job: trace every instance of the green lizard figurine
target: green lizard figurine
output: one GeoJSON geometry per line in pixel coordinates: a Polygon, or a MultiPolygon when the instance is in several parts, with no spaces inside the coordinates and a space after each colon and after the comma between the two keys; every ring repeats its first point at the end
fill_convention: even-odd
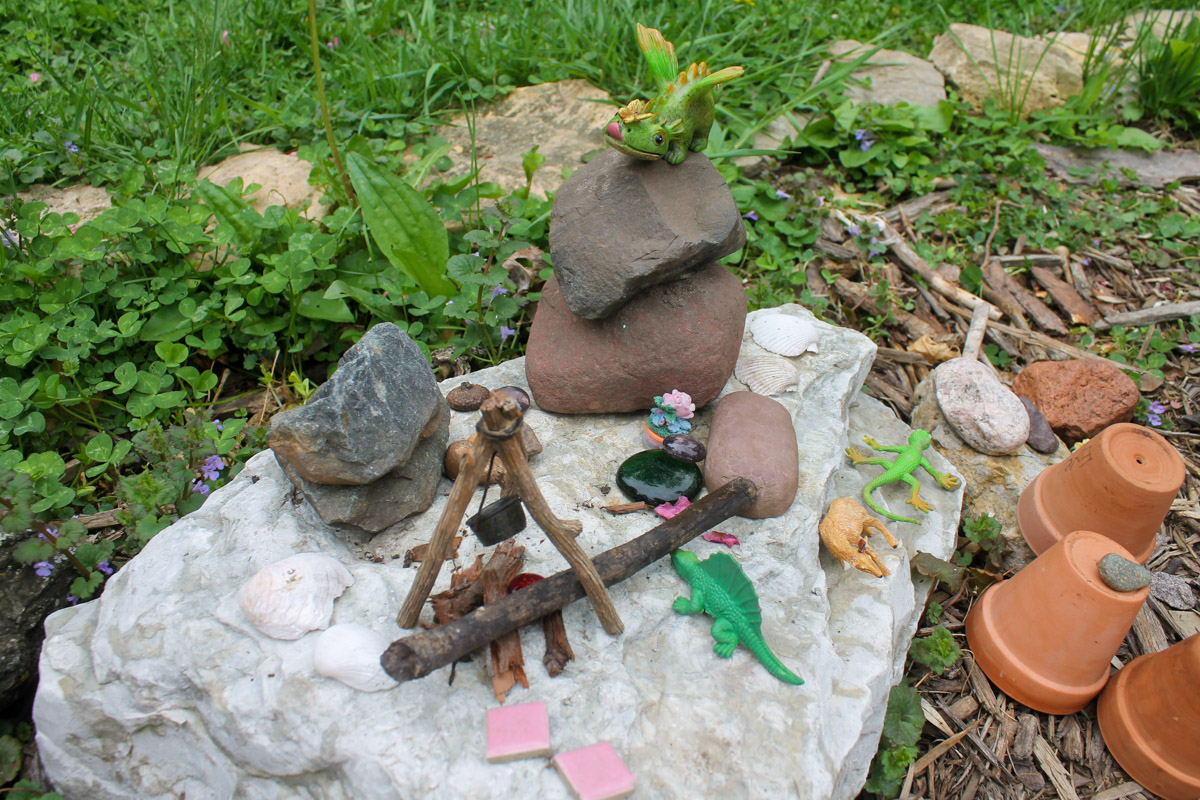
{"type": "Polygon", "coordinates": [[[659,95],[650,101],[633,100],[619,111],[606,126],[604,137],[606,143],[621,152],[638,159],[653,160],[665,157],[668,163],[675,165],[684,161],[688,150],[701,151],[706,146],[714,117],[714,90],[721,84],[742,76],[744,69],[739,66],[726,68],[714,73],[709,71],[706,63],[693,63],[680,72],[673,45],[665,40],[658,30],[637,24],[638,44],[650,65],[653,75],[659,86],[659,95]]]}
{"type": "Polygon", "coordinates": [[[692,598],[676,597],[672,609],[681,614],[707,613],[715,619],[710,633],[716,641],[713,650],[720,657],[729,659],[739,642],[749,649],[772,675],[788,684],[803,685],[803,680],[785,667],[767,646],[761,634],[762,616],[755,589],[737,562],[726,553],[716,553],[702,561],[692,552],[676,549],[671,554],[671,561],[676,571],[692,588],[692,598]]]}
{"type": "Polygon", "coordinates": [[[912,473],[919,467],[927,471],[942,488],[949,490],[956,488],[959,482],[957,477],[936,472],[927,459],[922,456],[922,451],[931,444],[930,433],[916,428],[910,435],[906,446],[881,446],[872,436],[864,436],[864,442],[877,451],[900,453],[892,462],[882,458],[869,458],[853,448],[847,448],[846,453],[854,465],[869,464],[885,466],[883,474],[868,482],[863,490],[863,497],[867,505],[876,512],[893,520],[919,524],[918,520],[893,514],[877,505],[870,496],[873,490],[884,485],[903,480],[913,488],[908,503],[921,512],[929,512],[933,508],[918,496],[920,485],[912,473]]]}

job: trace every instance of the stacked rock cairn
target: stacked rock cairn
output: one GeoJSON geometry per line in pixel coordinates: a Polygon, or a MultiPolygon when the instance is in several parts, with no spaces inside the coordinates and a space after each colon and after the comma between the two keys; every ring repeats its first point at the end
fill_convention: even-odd
{"type": "Polygon", "coordinates": [[[743,247],[746,235],[737,206],[722,176],[703,153],[689,153],[683,164],[639,160],[609,149],[575,172],[557,193],[551,215],[550,246],[555,274],[546,284],[529,335],[525,374],[536,405],[546,411],[561,413],[616,413],[648,410],[656,397],[673,388],[688,392],[698,408],[715,399],[733,371],[742,338],[746,314],[746,295],[739,281],[717,260],[743,247]]]}
{"type": "Polygon", "coordinates": [[[304,406],[284,411],[274,416],[267,440],[285,474],[327,525],[376,533],[430,507],[435,497],[448,440],[450,412],[427,360],[419,346],[393,323],[376,324],[343,355],[333,376],[319,388],[304,406]]]}

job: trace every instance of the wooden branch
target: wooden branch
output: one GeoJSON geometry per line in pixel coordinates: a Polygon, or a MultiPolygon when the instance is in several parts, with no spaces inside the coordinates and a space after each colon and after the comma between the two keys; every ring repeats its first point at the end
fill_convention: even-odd
{"type": "Polygon", "coordinates": [[[1188,302],[1165,304],[1128,312],[1109,315],[1098,321],[1093,326],[1096,330],[1105,331],[1116,325],[1134,327],[1173,321],[1200,314],[1200,300],[1188,302]]]}
{"type": "Polygon", "coordinates": [[[543,662],[550,676],[555,677],[563,671],[567,662],[574,660],[575,656],[567,638],[565,626],[561,610],[554,610],[542,618],[545,647],[543,662]]]}
{"type": "MultiPolygon", "coordinates": [[[[566,570],[518,591],[493,604],[487,605],[454,622],[407,636],[392,643],[381,658],[382,667],[399,682],[421,677],[457,660],[505,633],[531,623],[585,595],[584,589],[574,570],[566,570]]],[[[604,585],[611,585],[623,580],[660,559],[697,536],[744,510],[757,500],[759,490],[748,478],[737,478],[703,497],[679,514],[631,541],[598,555],[593,562],[604,585]]]]}
{"type": "MultiPolygon", "coordinates": [[[[851,281],[843,276],[838,276],[833,285],[834,291],[845,300],[853,304],[856,308],[862,306],[870,315],[877,316],[886,313],[869,294],[869,289],[865,285],[851,281]]],[[[926,335],[933,337],[937,335],[936,329],[924,320],[897,306],[891,309],[897,323],[914,342],[926,335]]]]}
{"type": "Polygon", "coordinates": [[[1081,297],[1069,284],[1055,276],[1047,270],[1039,267],[1033,267],[1030,271],[1035,280],[1048,292],[1055,303],[1067,313],[1073,323],[1091,325],[1099,320],[1100,316],[1093,306],[1081,297]]]}
{"type": "Polygon", "coordinates": [[[983,338],[988,324],[987,308],[978,305],[973,311],[970,324],[967,333],[962,353],[964,358],[977,361],[982,345],[983,338]]]}
{"type": "MultiPolygon", "coordinates": [[[[983,267],[986,280],[994,289],[1007,291],[1024,310],[1029,313],[1035,323],[1043,329],[1064,337],[1069,333],[1060,319],[1035,295],[1004,271],[998,260],[994,259],[983,267]]],[[[1009,316],[1016,320],[1017,316],[1010,312],[1009,316]]]]}
{"type": "Polygon", "coordinates": [[[1000,310],[988,303],[982,298],[972,294],[964,289],[945,280],[913,250],[894,228],[887,226],[883,234],[892,242],[889,247],[901,262],[920,275],[931,288],[958,303],[972,309],[981,304],[987,307],[990,320],[999,320],[1002,316],[1000,310]]]}

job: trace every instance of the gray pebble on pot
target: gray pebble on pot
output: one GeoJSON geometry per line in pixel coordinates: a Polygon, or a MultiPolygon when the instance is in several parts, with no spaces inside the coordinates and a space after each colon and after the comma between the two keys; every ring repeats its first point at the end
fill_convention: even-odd
{"type": "Polygon", "coordinates": [[[1105,584],[1116,591],[1125,592],[1138,591],[1150,585],[1151,581],[1151,573],[1141,565],[1115,553],[1109,553],[1100,560],[1098,567],[1100,575],[1105,584]]]}

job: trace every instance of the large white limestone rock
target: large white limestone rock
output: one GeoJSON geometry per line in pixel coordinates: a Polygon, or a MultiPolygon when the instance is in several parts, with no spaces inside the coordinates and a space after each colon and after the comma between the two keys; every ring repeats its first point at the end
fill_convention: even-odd
{"type": "MultiPolygon", "coordinates": [[[[485,655],[459,665],[451,686],[449,669],[369,695],[314,673],[315,632],[293,642],[270,639],[257,632],[237,607],[237,588],[258,569],[296,552],[325,552],[344,563],[356,580],[336,602],[332,622],[364,625],[390,640],[402,636],[393,619],[416,571],[395,558],[429,537],[445,504],[448,480],[432,508],[371,539],[340,539],[302,504],[268,450],[254,457],[236,480],[156,538],[108,584],[101,599],[50,616],[34,712],[41,755],[58,790],[71,800],[117,798],[414,798],[418,797],[567,798],[564,784],[542,758],[493,766],[484,759],[484,712],[495,705],[485,655]]],[[[608,739],[636,774],[641,798],[852,798],[859,792],[878,741],[889,689],[898,680],[929,584],[911,580],[907,562],[918,549],[946,558],[952,549],[962,496],[921,479],[934,509],[920,525],[894,524],[903,546],[882,554],[893,575],[883,580],[841,566],[819,548],[817,524],[830,498],[856,495],[880,467],[851,468],[842,451],[868,433],[885,443],[903,443],[910,431],[881,404],[858,392],[875,350],[861,334],[820,323],[820,353],[798,357],[801,390],[778,397],[794,417],[801,462],[797,500],[783,517],[765,520],[732,519],[718,527],[744,542],[732,551],[760,592],[766,642],[807,683],[790,687],[770,676],[744,648],[725,661],[713,655],[709,619],[673,613],[671,599],[688,591],[665,559],[610,590],[626,629],[618,639],[606,635],[586,602],[573,603],[563,613],[576,660],[552,680],[538,663],[543,645],[540,625],[522,630],[531,688],[511,690],[508,702],[545,701],[550,712],[553,746],[559,752],[608,739]]],[[[617,464],[639,448],[640,415],[552,416],[534,408],[526,415],[545,447],[530,463],[550,506],[562,516],[584,521],[580,542],[593,555],[642,533],[658,522],[648,514],[609,516],[599,506],[622,500],[612,487],[617,464]]],[[[529,570],[548,575],[567,566],[538,528],[521,533],[529,570]]],[[[524,383],[522,360],[466,376],[487,387],[524,383]]],[[[899,512],[909,489],[894,484],[876,492],[882,503],[899,512]]],[[[454,414],[451,438],[468,436],[477,414],[454,414]]],[[[468,536],[460,549],[460,564],[471,562],[479,544],[468,536]]],[[[689,548],[704,556],[724,547],[697,539],[689,548]]],[[[703,437],[711,410],[696,414],[703,437]]],[[[938,454],[928,452],[937,470],[949,469],[938,454]]],[[[784,312],[809,316],[797,306],[784,306],[784,312]]],[[[448,564],[436,590],[449,584],[448,564]]]]}

